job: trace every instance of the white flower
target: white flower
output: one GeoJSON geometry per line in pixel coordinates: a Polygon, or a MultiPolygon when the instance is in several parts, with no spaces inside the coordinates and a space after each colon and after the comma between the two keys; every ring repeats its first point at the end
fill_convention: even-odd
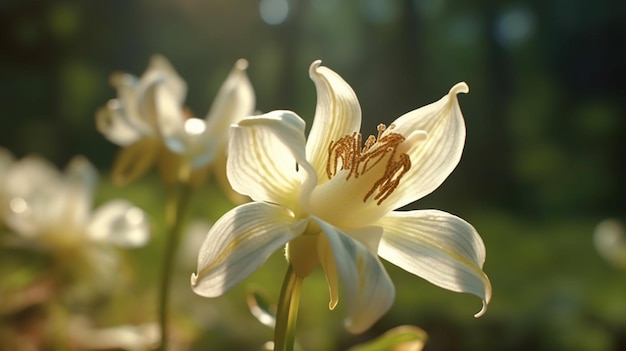
{"type": "Polygon", "coordinates": [[[351,87],[337,74],[316,61],[309,70],[316,87],[318,98],[314,121],[307,141],[304,134],[305,122],[291,111],[276,111],[242,120],[231,129],[227,170],[233,189],[252,198],[254,202],[236,207],[218,220],[209,232],[199,253],[197,272],[191,279],[193,291],[207,297],[219,296],[252,273],[275,251],[287,244],[287,258],[298,275],[305,278],[319,263],[324,268],[330,291],[330,309],[338,303],[338,284],[342,283],[349,316],[345,325],[351,332],[363,332],[392,306],[395,293],[394,287],[378,256],[436,285],[454,291],[471,293],[483,299],[483,308],[476,316],[483,314],[491,297],[491,284],[482,269],[485,258],[485,247],[479,235],[471,225],[456,216],[437,210],[393,211],[428,195],[443,182],[459,162],[465,139],[465,126],[456,95],[469,91],[465,83],[456,84],[445,97],[436,102],[401,116],[388,127],[379,125],[377,137],[371,136],[363,141],[360,134],[361,114],[360,105],[351,87]]]}
{"type": "Polygon", "coordinates": [[[248,62],[242,59],[238,61],[221,87],[209,112],[204,119],[195,118],[184,105],[187,86],[164,56],[155,55],[151,60],[148,68],[140,79],[128,74],[114,74],[111,80],[118,93],[118,97],[111,100],[97,112],[96,119],[98,129],[112,142],[124,148],[120,153],[114,165],[112,176],[115,183],[122,184],[129,183],[144,174],[154,163],[158,163],[161,172],[167,181],[175,180],[177,176],[176,171],[182,162],[188,162],[194,170],[212,163],[218,176],[225,180],[225,151],[227,143],[228,127],[242,118],[253,114],[255,102],[254,92],[245,72],[248,62]]]}
{"type": "Polygon", "coordinates": [[[594,230],[593,241],[595,247],[599,254],[611,264],[619,268],[626,268],[626,230],[622,222],[613,218],[608,218],[597,224],[594,230]]]}
{"type": "MultiPolygon", "coordinates": [[[[17,234],[62,259],[70,257],[75,254],[84,256],[86,252],[96,255],[103,253],[92,249],[100,243],[108,243],[124,247],[141,247],[149,240],[149,224],[144,212],[125,200],[113,200],[92,211],[92,202],[98,173],[86,159],[79,156],[72,159],[64,173],[59,172],[53,165],[41,158],[34,156],[28,156],[13,163],[5,173],[4,178],[6,201],[2,204],[7,226],[17,234]]],[[[71,264],[81,264],[75,261],[71,264]]]]}
{"type": "Polygon", "coordinates": [[[134,325],[128,324],[104,328],[95,328],[87,317],[79,316],[75,316],[70,319],[69,328],[70,338],[74,344],[83,350],[121,349],[131,351],[142,351],[155,349],[158,344],[159,339],[159,329],[157,323],[146,323],[138,325],[134,325]]]}

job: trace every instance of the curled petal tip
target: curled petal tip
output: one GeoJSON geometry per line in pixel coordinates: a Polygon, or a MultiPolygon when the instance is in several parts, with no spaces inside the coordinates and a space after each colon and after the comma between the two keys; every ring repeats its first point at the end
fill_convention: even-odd
{"type": "Polygon", "coordinates": [[[486,313],[487,309],[487,307],[491,299],[492,293],[491,284],[485,274],[485,278],[488,285],[485,291],[485,295],[482,301],[482,307],[480,311],[473,316],[476,318],[478,318],[482,316],[486,313]]]}
{"type": "Polygon", "coordinates": [[[196,286],[198,278],[198,276],[194,273],[192,273],[190,281],[192,287],[196,286]]]}
{"type": "Polygon", "coordinates": [[[469,87],[465,82],[462,82],[458,83],[451,88],[449,92],[450,95],[456,95],[460,93],[469,93],[469,87]]]}
{"type": "Polygon", "coordinates": [[[318,59],[319,60],[315,60],[311,65],[309,71],[310,75],[316,74],[315,73],[315,72],[320,66],[322,62],[322,61],[318,59]]]}
{"type": "Polygon", "coordinates": [[[239,70],[243,71],[247,69],[249,64],[247,60],[242,58],[238,60],[237,60],[235,64],[235,68],[239,70]]]}
{"type": "Polygon", "coordinates": [[[474,314],[474,317],[477,318],[481,317],[485,314],[487,310],[487,306],[488,302],[485,300],[483,300],[483,304],[481,309],[478,313],[474,314]]]}
{"type": "Polygon", "coordinates": [[[476,318],[478,318],[482,316],[486,313],[487,309],[487,307],[491,299],[492,295],[492,289],[490,281],[486,274],[483,274],[485,285],[484,295],[480,296],[481,295],[478,296],[482,298],[482,307],[480,311],[473,316],[476,318]]]}

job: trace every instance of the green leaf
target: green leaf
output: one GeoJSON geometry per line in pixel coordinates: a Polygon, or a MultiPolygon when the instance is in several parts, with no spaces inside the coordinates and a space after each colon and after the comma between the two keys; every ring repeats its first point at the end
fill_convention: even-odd
{"type": "Polygon", "coordinates": [[[426,343],[427,335],[425,331],[415,326],[406,325],[393,328],[374,340],[366,343],[354,346],[347,351],[421,351],[426,343]]]}

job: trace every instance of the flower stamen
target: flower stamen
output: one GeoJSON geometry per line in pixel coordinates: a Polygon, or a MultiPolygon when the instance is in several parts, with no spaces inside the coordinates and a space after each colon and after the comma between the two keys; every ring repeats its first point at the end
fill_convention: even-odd
{"type": "Polygon", "coordinates": [[[375,168],[381,162],[386,162],[384,171],[379,179],[375,181],[371,189],[365,194],[363,202],[367,201],[373,194],[378,206],[396,189],[402,177],[411,167],[410,157],[405,153],[397,154],[398,148],[406,139],[403,135],[389,131],[396,127],[392,124],[387,128],[383,123],[377,126],[378,133],[377,137],[370,135],[362,146],[362,135],[356,132],[342,137],[336,141],[331,141],[328,148],[328,158],[326,168],[327,175],[330,181],[340,170],[348,170],[346,181],[352,177],[357,178],[375,168]]]}

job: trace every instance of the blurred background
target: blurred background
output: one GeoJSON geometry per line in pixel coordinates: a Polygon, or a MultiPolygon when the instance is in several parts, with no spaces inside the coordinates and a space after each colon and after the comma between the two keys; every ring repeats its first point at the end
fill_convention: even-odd
{"type": "MultiPolygon", "coordinates": [[[[200,117],[207,112],[218,89],[237,58],[249,59],[248,73],[257,95],[257,110],[292,109],[310,123],[316,102],[315,88],[308,75],[309,65],[318,58],[352,85],[362,105],[365,134],[374,134],[377,123],[388,123],[404,113],[439,99],[458,81],[468,82],[471,93],[459,96],[467,127],[466,149],[458,168],[439,189],[411,207],[443,209],[467,220],[481,233],[488,251],[484,269],[493,283],[493,298],[486,316],[476,320],[471,316],[481,308],[476,297],[448,292],[387,264],[399,294],[391,311],[365,335],[351,336],[341,327],[342,309],[326,311],[328,296],[321,271],[306,281],[297,335],[306,350],[344,350],[400,324],[420,325],[430,336],[425,350],[626,350],[626,265],[593,245],[596,224],[611,218],[614,248],[626,243],[621,223],[626,220],[624,168],[626,152],[626,2],[615,0],[532,0],[522,1],[376,0],[342,1],[249,0],[53,1],[3,0],[0,9],[0,144],[18,157],[39,153],[62,168],[73,155],[83,154],[103,173],[97,201],[118,197],[129,198],[151,214],[155,238],[148,247],[125,254],[135,263],[129,284],[137,295],[118,293],[97,308],[98,324],[154,321],[154,285],[158,275],[164,194],[156,176],[122,189],[112,187],[107,176],[117,149],[95,130],[94,112],[117,94],[109,83],[110,73],[121,71],[142,75],[152,54],[165,55],[188,84],[187,105],[200,117]]],[[[275,302],[286,266],[279,253],[231,294],[210,301],[191,294],[187,281],[195,268],[196,252],[183,246],[177,278],[175,312],[181,335],[191,350],[236,348],[257,349],[273,336],[271,330],[258,323],[247,310],[245,299],[250,285],[261,287],[275,302]]],[[[196,195],[189,220],[214,221],[232,205],[209,184],[196,195]]]]}

